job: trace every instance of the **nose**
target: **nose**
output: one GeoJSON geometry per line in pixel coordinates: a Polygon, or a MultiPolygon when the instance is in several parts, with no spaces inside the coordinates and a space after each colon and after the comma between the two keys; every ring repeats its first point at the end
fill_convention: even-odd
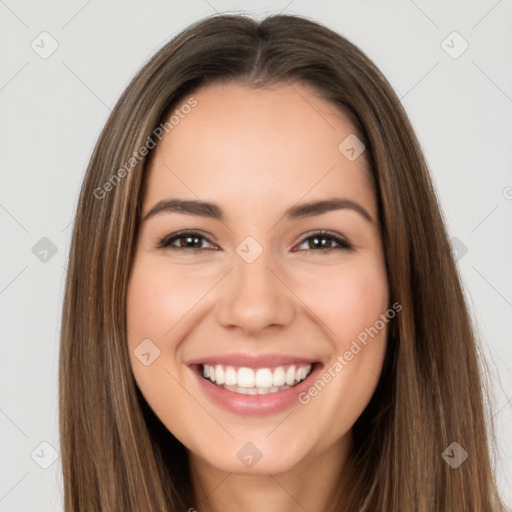
{"type": "Polygon", "coordinates": [[[292,323],[295,313],[294,296],[267,256],[268,251],[264,251],[253,263],[248,263],[235,254],[234,267],[227,277],[227,281],[222,288],[217,310],[217,319],[222,326],[232,329],[237,328],[243,331],[247,336],[256,336],[267,328],[284,328],[292,323]]]}

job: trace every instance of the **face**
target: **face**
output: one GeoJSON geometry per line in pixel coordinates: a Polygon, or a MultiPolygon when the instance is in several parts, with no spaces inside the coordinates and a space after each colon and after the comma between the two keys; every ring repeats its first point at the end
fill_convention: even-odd
{"type": "Polygon", "coordinates": [[[145,399],[162,422],[187,448],[195,463],[234,473],[263,474],[281,472],[345,453],[350,444],[351,427],[369,402],[381,372],[387,338],[388,287],[376,200],[363,151],[360,157],[353,126],[343,114],[304,85],[285,85],[255,90],[237,83],[209,85],[192,94],[198,103],[167,132],[155,150],[146,178],[141,223],[127,297],[128,340],[133,374],[145,399]]]}

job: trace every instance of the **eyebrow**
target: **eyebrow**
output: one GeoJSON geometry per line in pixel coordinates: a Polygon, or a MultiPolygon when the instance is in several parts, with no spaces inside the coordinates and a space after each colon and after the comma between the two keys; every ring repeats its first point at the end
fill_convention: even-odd
{"type": "MultiPolygon", "coordinates": [[[[165,199],[156,203],[144,217],[141,222],[144,222],[151,217],[162,212],[173,212],[216,219],[221,221],[225,220],[224,212],[220,206],[214,203],[195,200],[169,199],[165,199]]],[[[366,209],[359,204],[351,200],[339,198],[331,198],[329,199],[294,205],[286,210],[283,217],[288,220],[292,220],[311,216],[320,215],[331,211],[343,209],[350,209],[357,212],[366,220],[371,223],[375,223],[373,219],[366,209]]]]}

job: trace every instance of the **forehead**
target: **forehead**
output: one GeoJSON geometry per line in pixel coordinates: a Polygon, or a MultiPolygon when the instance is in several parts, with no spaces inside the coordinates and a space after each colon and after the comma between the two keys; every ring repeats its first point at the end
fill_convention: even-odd
{"type": "MultiPolygon", "coordinates": [[[[371,202],[372,188],[364,152],[358,159],[351,161],[340,149],[340,143],[356,133],[348,117],[334,105],[317,96],[314,90],[305,85],[280,84],[271,88],[254,89],[237,83],[220,83],[206,86],[191,94],[197,104],[193,108],[180,111],[180,105],[176,105],[173,128],[166,133],[157,147],[146,177],[145,211],[153,203],[167,196],[177,197],[211,199],[225,204],[236,203],[252,209],[296,202],[306,194],[309,200],[335,194],[339,196],[354,195],[371,202]]],[[[185,104],[191,97],[186,97],[181,104],[185,104]]]]}

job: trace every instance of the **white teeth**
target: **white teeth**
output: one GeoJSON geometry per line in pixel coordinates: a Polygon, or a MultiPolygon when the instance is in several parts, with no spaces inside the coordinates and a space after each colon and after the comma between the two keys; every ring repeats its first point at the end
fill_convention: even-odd
{"type": "Polygon", "coordinates": [[[285,372],[283,368],[284,367],[279,367],[274,370],[273,377],[273,382],[272,382],[274,386],[281,386],[285,384],[285,372]]]}
{"type": "Polygon", "coordinates": [[[288,385],[293,385],[295,381],[295,366],[290,366],[287,371],[286,374],[285,378],[287,386],[288,385]]]}
{"type": "Polygon", "coordinates": [[[225,375],[225,385],[236,385],[237,383],[237,373],[233,367],[230,366],[226,368],[225,375]]]}
{"type": "Polygon", "coordinates": [[[254,388],[255,378],[254,371],[249,368],[242,367],[238,369],[237,377],[237,381],[238,387],[249,388],[254,388]]]}
{"type": "Polygon", "coordinates": [[[264,388],[245,388],[234,386],[221,386],[225,388],[224,389],[241,394],[257,395],[262,395],[275,392],[284,390],[290,387],[286,385],[281,387],[275,387],[273,386],[269,388],[268,387],[264,388]]]}
{"type": "Polygon", "coordinates": [[[271,370],[267,368],[263,369],[261,369],[257,370],[256,375],[256,387],[261,388],[271,387],[272,385],[273,379],[271,370]]]}
{"type": "Polygon", "coordinates": [[[292,386],[303,380],[310,374],[312,366],[311,364],[300,366],[292,365],[288,367],[280,366],[273,369],[267,368],[254,369],[245,367],[234,368],[233,366],[213,365],[204,364],[202,376],[219,386],[234,392],[245,394],[265,394],[287,389],[292,386]]]}
{"type": "Polygon", "coordinates": [[[215,376],[215,381],[217,385],[221,385],[225,383],[224,371],[223,367],[220,365],[216,365],[215,376]]]}

